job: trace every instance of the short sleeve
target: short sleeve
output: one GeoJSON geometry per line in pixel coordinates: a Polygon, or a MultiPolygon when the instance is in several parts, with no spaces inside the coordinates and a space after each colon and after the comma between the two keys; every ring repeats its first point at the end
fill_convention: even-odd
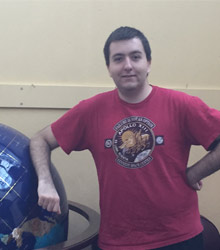
{"type": "Polygon", "coordinates": [[[202,145],[207,151],[210,146],[220,134],[220,111],[215,109],[211,108],[199,98],[195,97],[189,96],[185,104],[186,106],[184,120],[184,127],[183,127],[185,135],[192,145],[202,145]]]}
{"type": "Polygon", "coordinates": [[[64,114],[63,116],[53,123],[51,125],[52,131],[60,147],[68,154],[72,151],[79,151],[84,150],[89,148],[91,135],[89,134],[88,133],[88,124],[92,124],[89,120],[90,114],[90,112],[85,102],[83,101],[82,101],[64,114]]]}

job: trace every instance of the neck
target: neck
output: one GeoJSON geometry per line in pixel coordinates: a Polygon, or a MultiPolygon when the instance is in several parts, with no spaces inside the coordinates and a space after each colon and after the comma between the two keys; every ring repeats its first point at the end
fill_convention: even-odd
{"type": "Polygon", "coordinates": [[[121,92],[118,88],[118,92],[120,99],[128,103],[139,103],[141,102],[148,97],[152,90],[152,86],[147,83],[146,83],[142,89],[134,90],[128,90],[124,92],[121,92]]]}

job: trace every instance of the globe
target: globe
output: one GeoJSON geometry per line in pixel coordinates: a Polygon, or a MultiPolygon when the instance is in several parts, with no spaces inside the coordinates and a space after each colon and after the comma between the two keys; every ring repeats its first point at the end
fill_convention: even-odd
{"type": "Polygon", "coordinates": [[[0,250],[13,250],[17,249],[28,250],[41,248],[56,244],[66,240],[68,231],[68,205],[64,186],[58,173],[53,165],[51,165],[51,171],[54,182],[61,199],[61,215],[46,211],[37,204],[38,199],[37,190],[37,177],[33,166],[31,160],[29,152],[29,138],[18,131],[6,125],[0,124],[0,250]]]}

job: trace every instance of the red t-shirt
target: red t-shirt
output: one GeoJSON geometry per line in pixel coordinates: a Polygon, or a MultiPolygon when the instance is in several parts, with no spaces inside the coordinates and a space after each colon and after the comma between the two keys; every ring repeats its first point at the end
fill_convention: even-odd
{"type": "Polygon", "coordinates": [[[101,221],[99,239],[99,246],[105,250],[143,250],[156,248],[180,242],[194,237],[203,230],[200,220],[197,193],[187,185],[186,176],[186,169],[191,145],[201,145],[207,150],[211,144],[220,134],[220,112],[210,108],[197,97],[193,97],[181,92],[161,88],[153,86],[152,92],[145,100],[137,104],[129,104],[120,99],[116,90],[100,94],[87,100],[81,102],[70,110],[52,125],[52,130],[59,144],[67,154],[74,150],[80,151],[86,149],[91,150],[97,169],[100,188],[100,201],[101,221]]]}

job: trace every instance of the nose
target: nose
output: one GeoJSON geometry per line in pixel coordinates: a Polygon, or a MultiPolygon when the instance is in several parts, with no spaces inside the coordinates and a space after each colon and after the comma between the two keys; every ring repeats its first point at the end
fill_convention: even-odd
{"type": "Polygon", "coordinates": [[[130,59],[131,58],[126,58],[125,60],[124,69],[127,71],[131,71],[132,69],[132,63],[130,59]]]}

